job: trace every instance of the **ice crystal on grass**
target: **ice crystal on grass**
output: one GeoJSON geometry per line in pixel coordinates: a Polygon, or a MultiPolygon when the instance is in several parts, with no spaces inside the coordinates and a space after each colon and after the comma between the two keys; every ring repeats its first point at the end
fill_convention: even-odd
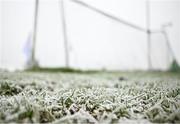
{"type": "Polygon", "coordinates": [[[21,90],[22,90],[20,86],[15,86],[15,85],[11,83],[7,83],[5,80],[5,82],[1,82],[0,85],[0,95],[12,95],[10,96],[15,95],[21,92],[21,90]]]}
{"type": "Polygon", "coordinates": [[[92,74],[48,73],[32,73],[28,72],[10,73],[6,72],[1,74],[0,79],[0,123],[7,123],[11,122],[22,123],[34,123],[38,122],[43,123],[116,123],[141,123],[149,123],[153,122],[162,123],[166,122],[175,123],[180,123],[180,80],[179,75],[174,74],[158,73],[154,74],[150,73],[144,74],[140,73],[135,76],[131,73],[102,73],[92,74]],[[119,80],[119,77],[127,77],[126,80],[119,80]]]}

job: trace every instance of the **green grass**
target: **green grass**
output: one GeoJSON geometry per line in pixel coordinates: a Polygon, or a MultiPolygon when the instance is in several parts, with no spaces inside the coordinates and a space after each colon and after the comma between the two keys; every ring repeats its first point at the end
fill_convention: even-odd
{"type": "Polygon", "coordinates": [[[80,73],[87,74],[94,73],[103,72],[100,70],[84,70],[71,68],[63,67],[53,67],[55,68],[51,67],[53,68],[38,67],[35,67],[31,68],[25,70],[28,72],[42,72],[55,73],[59,72],[70,73],[80,73]]]}
{"type": "Polygon", "coordinates": [[[180,73],[170,72],[100,72],[90,73],[74,71],[62,71],[62,69],[51,72],[48,68],[44,70],[34,70],[23,72],[14,72],[16,73],[4,72],[0,72],[0,123],[8,123],[12,122],[17,123],[69,123],[132,123],[180,123],[180,73]]]}
{"type": "Polygon", "coordinates": [[[12,85],[14,84],[7,83],[5,80],[5,82],[1,82],[0,85],[0,95],[12,95],[10,96],[15,95],[21,92],[21,88],[20,87],[16,87],[12,85]]]}

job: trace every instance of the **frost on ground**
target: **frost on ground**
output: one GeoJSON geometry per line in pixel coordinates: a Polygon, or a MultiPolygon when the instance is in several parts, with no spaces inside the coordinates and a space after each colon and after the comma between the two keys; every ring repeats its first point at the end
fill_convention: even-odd
{"type": "Polygon", "coordinates": [[[58,73],[18,72],[14,73],[4,72],[0,72],[0,123],[7,123],[12,122],[21,123],[42,122],[61,123],[118,123],[122,122],[125,123],[144,123],[161,122],[180,123],[180,74],[166,73],[156,73],[158,72],[150,73],[104,73],[84,74],[66,73],[58,73]]]}

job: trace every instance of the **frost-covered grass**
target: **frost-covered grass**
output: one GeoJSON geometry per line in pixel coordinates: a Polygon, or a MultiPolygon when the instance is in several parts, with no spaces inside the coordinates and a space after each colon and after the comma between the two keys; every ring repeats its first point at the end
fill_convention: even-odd
{"type": "Polygon", "coordinates": [[[129,73],[125,72],[113,73],[93,73],[87,74],[79,73],[81,74],[71,73],[59,73],[21,72],[12,73],[6,72],[0,72],[0,123],[14,122],[21,123],[41,122],[61,123],[121,123],[119,122],[128,123],[141,123],[161,122],[180,123],[180,73],[169,73],[155,72],[147,73],[139,72],[129,73]]]}

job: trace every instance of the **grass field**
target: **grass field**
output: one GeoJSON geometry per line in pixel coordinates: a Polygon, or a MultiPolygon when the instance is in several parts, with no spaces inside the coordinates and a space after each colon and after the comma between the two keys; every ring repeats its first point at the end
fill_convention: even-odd
{"type": "Polygon", "coordinates": [[[160,72],[112,72],[76,73],[52,72],[51,73],[45,72],[0,72],[0,123],[16,122],[17,123],[27,123],[38,122],[45,123],[49,122],[54,123],[92,123],[90,124],[99,123],[150,123],[155,122],[162,123],[166,122],[171,123],[180,123],[180,73],[160,72]]]}

